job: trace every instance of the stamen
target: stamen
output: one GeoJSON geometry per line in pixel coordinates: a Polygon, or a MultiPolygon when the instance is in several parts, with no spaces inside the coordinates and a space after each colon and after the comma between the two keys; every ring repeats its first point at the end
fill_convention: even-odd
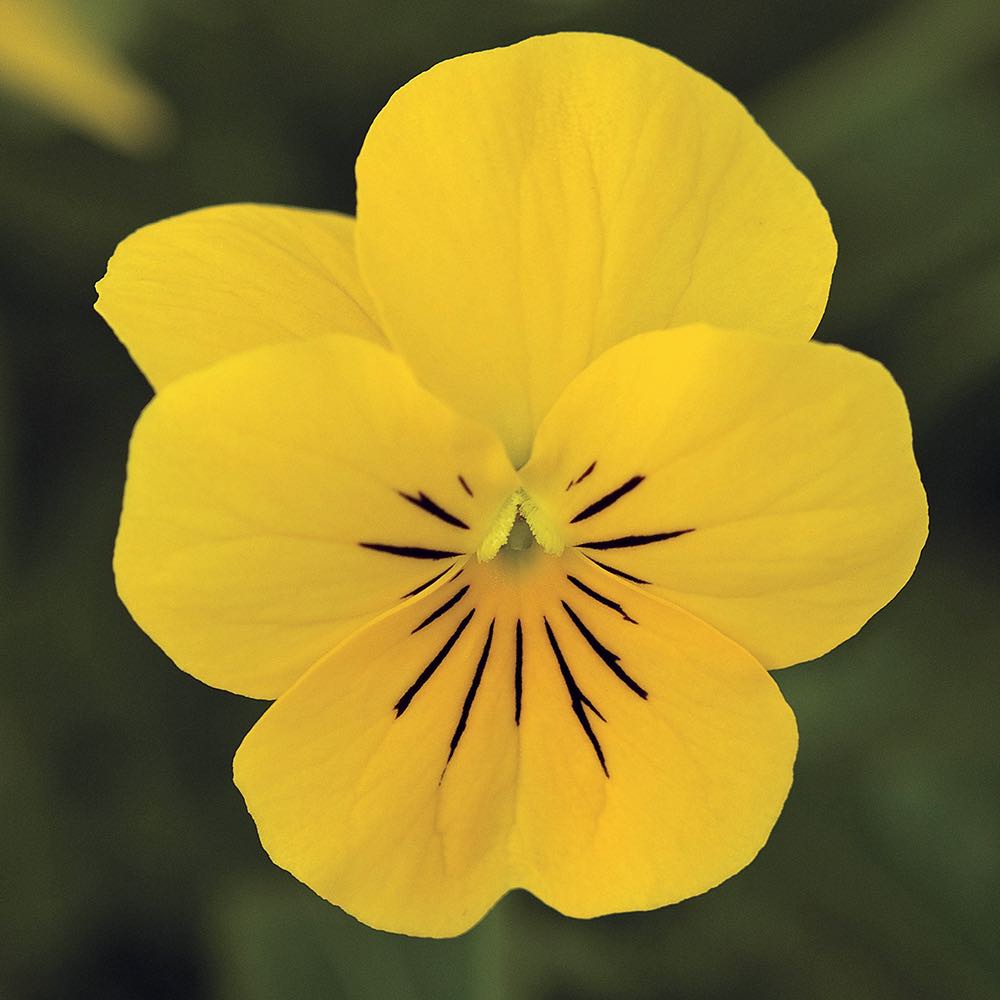
{"type": "Polygon", "coordinates": [[[561,555],[565,547],[565,543],[550,520],[536,502],[525,493],[519,511],[527,523],[535,539],[544,551],[551,555],[561,555]]]}
{"type": "Polygon", "coordinates": [[[497,514],[492,527],[482,542],[477,552],[479,562],[488,562],[496,556],[507,541],[515,521],[524,491],[519,489],[509,496],[497,514]]]}
{"type": "Polygon", "coordinates": [[[523,488],[519,487],[505,502],[496,516],[493,526],[479,547],[477,555],[480,562],[490,562],[509,541],[513,550],[520,551],[529,546],[523,546],[523,535],[512,536],[519,517],[526,523],[531,535],[547,554],[561,555],[565,544],[547,516],[523,488]]]}

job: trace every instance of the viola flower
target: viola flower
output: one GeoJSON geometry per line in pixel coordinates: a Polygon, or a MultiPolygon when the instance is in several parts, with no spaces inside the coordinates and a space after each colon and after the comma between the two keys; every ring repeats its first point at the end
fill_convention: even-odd
{"type": "Polygon", "coordinates": [[[827,297],[836,248],[827,217],[812,189],[730,94],[665,54],[617,37],[563,33],[441,63],[396,92],[371,128],[358,161],[358,217],[247,204],[202,210],[152,225],[127,238],[114,254],[97,303],[157,390],[134,433],[114,565],[120,594],[138,623],[183,668],[211,685],[274,701],[237,751],[234,774],[270,856],[317,892],[374,927],[438,937],[465,931],[507,890],[519,886],[574,917],[652,908],[703,892],[746,866],[765,842],[789,789],[797,739],[793,716],[767,671],[821,655],[857,631],[910,577],[926,534],[926,513],[903,396],[881,365],[840,347],[809,342],[827,297]]]}

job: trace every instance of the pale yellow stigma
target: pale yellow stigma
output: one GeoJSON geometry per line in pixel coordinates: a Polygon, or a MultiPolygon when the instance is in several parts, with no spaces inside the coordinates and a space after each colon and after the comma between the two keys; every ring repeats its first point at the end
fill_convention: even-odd
{"type": "Polygon", "coordinates": [[[505,502],[498,513],[490,530],[484,538],[477,552],[479,562],[487,562],[493,559],[505,545],[519,551],[529,548],[533,539],[547,554],[560,555],[565,547],[562,539],[540,507],[520,486],[505,502]]]}

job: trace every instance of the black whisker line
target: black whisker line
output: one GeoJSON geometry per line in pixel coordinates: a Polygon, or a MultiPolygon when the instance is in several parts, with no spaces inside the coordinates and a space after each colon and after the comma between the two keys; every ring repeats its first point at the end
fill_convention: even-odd
{"type": "Polygon", "coordinates": [[[415,546],[404,546],[380,543],[358,542],[360,547],[396,556],[413,559],[436,560],[459,557],[463,553],[415,546]]]}
{"type": "Polygon", "coordinates": [[[608,721],[589,698],[582,690],[578,689],[577,691],[579,700],[581,703],[591,709],[598,718],[605,722],[608,721]]]}
{"type": "Polygon", "coordinates": [[[644,481],[645,477],[641,475],[634,476],[614,490],[587,506],[571,519],[570,523],[577,523],[587,519],[605,510],[636,488],[644,481]]]}
{"type": "Polygon", "coordinates": [[[404,713],[415,696],[449,654],[475,613],[474,607],[468,613],[442,647],[399,700],[394,707],[397,718],[404,713]]]}
{"type": "Polygon", "coordinates": [[[679,537],[693,531],[695,529],[682,529],[673,531],[644,535],[631,535],[610,539],[585,543],[581,543],[581,547],[597,550],[607,550],[642,546],[679,537]]]}
{"type": "Polygon", "coordinates": [[[468,584],[461,588],[439,607],[428,615],[423,621],[411,630],[411,634],[415,634],[430,624],[449,610],[462,599],[469,589],[468,584]]]}
{"type": "Polygon", "coordinates": [[[471,710],[488,660],[494,633],[495,618],[490,623],[484,646],[462,708],[460,718],[451,740],[448,756],[445,767],[451,761],[466,727],[471,710]]]}
{"type": "Polygon", "coordinates": [[[567,580],[585,594],[597,602],[606,607],[617,612],[625,621],[634,624],[638,624],[638,622],[628,614],[620,603],[609,598],[601,594],[582,581],[572,575],[568,575],[567,580]]]}
{"type": "Polygon", "coordinates": [[[620,662],[620,656],[603,645],[587,627],[572,608],[566,601],[562,601],[562,606],[571,620],[583,637],[598,656],[625,685],[642,699],[647,699],[649,693],[641,686],[625,671],[620,662]]]}
{"type": "Polygon", "coordinates": [[[429,580],[400,597],[399,600],[405,600],[420,593],[428,588],[448,573],[451,567],[448,567],[429,580]]]}
{"type": "Polygon", "coordinates": [[[589,560],[594,564],[608,572],[619,577],[634,583],[642,585],[649,585],[650,581],[640,578],[602,562],[584,553],[589,560]]]}
{"type": "Polygon", "coordinates": [[[543,621],[549,641],[554,653],[570,698],[572,708],[600,763],[605,775],[609,777],[607,765],[601,745],[593,729],[585,710],[586,705],[596,712],[593,705],[584,695],[576,683],[550,625],[547,619],[543,617],[543,621]]]}
{"type": "Polygon", "coordinates": [[[595,459],[578,477],[570,481],[566,488],[567,491],[574,486],[585,480],[588,476],[592,474],[596,467],[597,463],[595,459]]]}
{"type": "Polygon", "coordinates": [[[523,633],[521,620],[519,618],[516,623],[515,640],[515,668],[514,677],[515,699],[515,724],[519,726],[521,714],[523,683],[522,673],[523,669],[523,633]]]}
{"type": "Polygon", "coordinates": [[[464,490],[470,497],[474,497],[474,493],[469,485],[462,475],[458,475],[458,480],[464,490]]]}
{"type": "Polygon", "coordinates": [[[452,526],[468,530],[469,525],[454,515],[448,512],[422,491],[415,496],[398,490],[400,496],[414,505],[442,521],[452,526]]]}

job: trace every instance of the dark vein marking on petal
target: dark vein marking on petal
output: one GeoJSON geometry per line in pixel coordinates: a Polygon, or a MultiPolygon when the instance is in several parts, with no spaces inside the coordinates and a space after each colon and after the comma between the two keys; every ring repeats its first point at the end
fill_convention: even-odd
{"type": "Polygon", "coordinates": [[[580,701],[593,711],[602,721],[606,722],[607,720],[603,715],[596,707],[590,699],[586,696],[582,690],[578,689],[578,693],[580,701]]]}
{"type": "Polygon", "coordinates": [[[451,740],[448,756],[445,767],[452,759],[467,725],[468,719],[488,660],[494,634],[495,618],[490,623],[484,646],[462,708],[460,718],[451,740]]]}
{"type": "Polygon", "coordinates": [[[439,580],[449,572],[450,567],[448,567],[424,583],[418,586],[400,597],[399,600],[405,600],[422,592],[439,580]]]}
{"type": "Polygon", "coordinates": [[[651,581],[643,579],[611,566],[588,555],[586,557],[594,564],[608,572],[631,582],[642,585],[649,585],[651,581]]]}
{"type": "Polygon", "coordinates": [[[573,623],[587,642],[598,656],[621,681],[631,690],[643,699],[647,699],[649,693],[640,685],[625,671],[620,662],[620,656],[603,645],[587,627],[572,608],[566,601],[561,601],[562,605],[573,623]]]}
{"type": "Polygon", "coordinates": [[[585,706],[590,708],[598,717],[605,721],[603,716],[583,693],[577,685],[551,627],[547,619],[543,617],[544,626],[559,667],[570,698],[572,708],[599,761],[606,776],[610,776],[602,748],[585,710],[585,706]]]}
{"type": "Polygon", "coordinates": [[[515,699],[515,724],[519,726],[521,714],[523,683],[523,631],[521,622],[519,618],[516,623],[515,642],[515,668],[514,677],[515,699]]]}
{"type": "Polygon", "coordinates": [[[588,476],[592,474],[596,467],[597,463],[595,459],[578,477],[570,481],[566,488],[567,491],[574,486],[585,480],[588,476]]]}
{"type": "Polygon", "coordinates": [[[414,505],[442,521],[452,526],[468,530],[469,526],[464,521],[448,512],[422,491],[415,496],[398,490],[400,496],[414,505]]]}
{"type": "Polygon", "coordinates": [[[644,481],[645,476],[636,475],[614,490],[587,506],[571,519],[570,523],[577,523],[593,516],[608,508],[637,487],[644,481]]]}
{"type": "Polygon", "coordinates": [[[459,557],[463,553],[415,546],[404,546],[380,543],[360,542],[359,546],[368,549],[392,555],[413,559],[436,560],[459,557]]]}
{"type": "Polygon", "coordinates": [[[615,611],[626,621],[633,624],[638,624],[638,622],[628,614],[620,603],[607,597],[590,587],[585,583],[572,575],[568,575],[567,580],[585,594],[600,604],[610,609],[615,611]]]}
{"type": "Polygon", "coordinates": [[[461,588],[439,607],[428,615],[423,621],[411,630],[411,634],[415,634],[430,624],[449,610],[462,599],[469,589],[468,584],[461,588]]]}
{"type": "Polygon", "coordinates": [[[404,713],[415,696],[449,654],[475,613],[474,607],[468,613],[445,643],[399,700],[394,707],[397,718],[404,713]]]}
{"type": "Polygon", "coordinates": [[[642,546],[675,538],[693,531],[695,529],[683,529],[673,531],[644,535],[631,535],[605,540],[581,543],[581,547],[599,550],[617,549],[642,546]]]}
{"type": "Polygon", "coordinates": [[[458,480],[462,487],[469,497],[474,497],[473,491],[466,480],[462,475],[458,475],[458,480]]]}

